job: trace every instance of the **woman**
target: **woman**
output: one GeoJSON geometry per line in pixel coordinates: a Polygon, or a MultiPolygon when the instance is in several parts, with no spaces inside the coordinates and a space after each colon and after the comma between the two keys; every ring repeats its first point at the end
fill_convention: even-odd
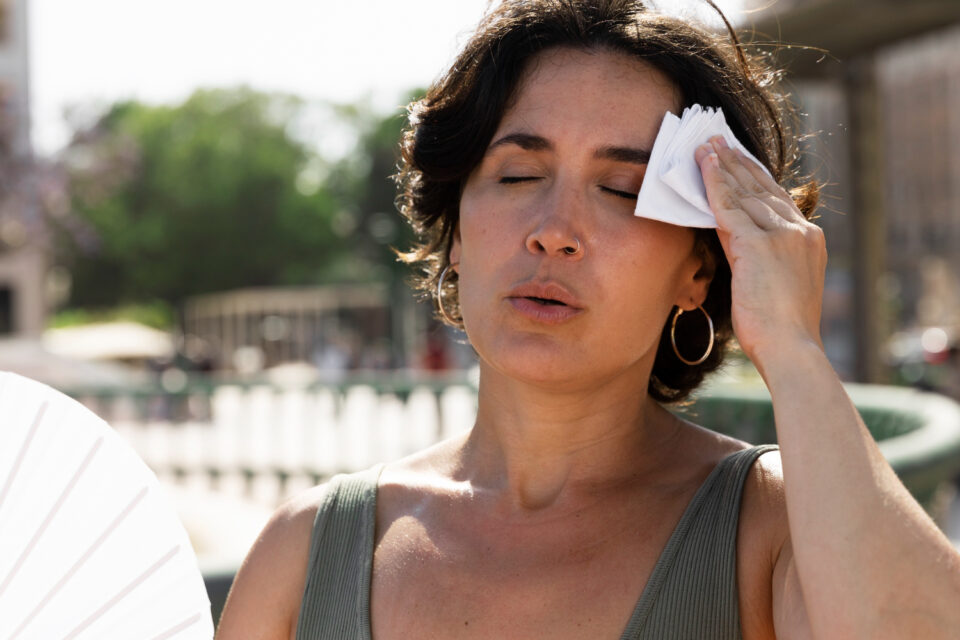
{"type": "Polygon", "coordinates": [[[337,479],[286,504],[273,516],[239,572],[218,630],[220,638],[938,638],[960,634],[960,558],[885,463],[824,355],[818,333],[825,255],[822,233],[807,219],[817,198],[812,184],[788,194],[776,182],[789,178],[790,146],[778,98],[763,67],[708,33],[625,0],[507,0],[492,10],[449,71],[411,111],[411,126],[404,138],[401,208],[424,242],[408,259],[424,264],[423,287],[433,289],[440,314],[463,327],[480,360],[479,409],[472,431],[407,459],[337,479]],[[722,108],[736,137],[772,172],[773,178],[716,139],[695,152],[719,230],[700,231],[633,216],[637,193],[662,117],[695,103],[722,108]],[[733,331],[772,393],[781,452],[747,444],[703,429],[671,414],[662,405],[684,399],[718,363],[733,331]],[[712,318],[717,338],[712,342],[701,313],[712,318]]]}

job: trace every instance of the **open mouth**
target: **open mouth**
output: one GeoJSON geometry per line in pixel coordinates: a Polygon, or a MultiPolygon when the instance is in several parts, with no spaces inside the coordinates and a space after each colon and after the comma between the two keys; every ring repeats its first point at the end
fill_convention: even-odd
{"type": "Polygon", "coordinates": [[[532,285],[517,287],[507,298],[512,306],[519,314],[536,323],[551,324],[560,324],[580,315],[584,310],[579,304],[576,298],[561,287],[548,285],[532,285]]]}
{"type": "Polygon", "coordinates": [[[530,296],[525,297],[525,298],[532,301],[542,305],[551,306],[569,306],[564,303],[557,300],[550,299],[530,296]]]}
{"type": "Polygon", "coordinates": [[[506,296],[514,306],[523,313],[538,321],[555,322],[561,322],[580,314],[584,309],[578,298],[562,286],[554,282],[528,282],[515,287],[506,296]]]}

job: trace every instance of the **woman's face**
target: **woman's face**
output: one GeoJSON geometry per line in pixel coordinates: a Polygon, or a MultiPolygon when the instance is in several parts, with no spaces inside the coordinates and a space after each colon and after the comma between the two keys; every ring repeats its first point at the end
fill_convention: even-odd
{"type": "Polygon", "coordinates": [[[553,48],[535,57],[481,162],[467,180],[461,197],[459,227],[451,249],[451,262],[458,263],[460,304],[468,337],[484,364],[509,376],[558,389],[588,386],[623,374],[634,376],[638,385],[648,378],[661,330],[674,304],[691,310],[704,299],[710,278],[698,276],[702,261],[694,254],[694,231],[632,215],[649,154],[666,110],[678,112],[679,100],[676,89],[666,76],[644,62],[612,52],[553,48]]]}

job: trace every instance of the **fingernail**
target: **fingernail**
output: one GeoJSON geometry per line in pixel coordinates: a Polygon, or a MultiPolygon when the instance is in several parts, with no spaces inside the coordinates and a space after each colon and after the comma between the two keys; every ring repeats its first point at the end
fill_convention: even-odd
{"type": "Polygon", "coordinates": [[[729,147],[726,141],[722,136],[718,136],[716,139],[716,143],[720,149],[728,149],[729,147]]]}

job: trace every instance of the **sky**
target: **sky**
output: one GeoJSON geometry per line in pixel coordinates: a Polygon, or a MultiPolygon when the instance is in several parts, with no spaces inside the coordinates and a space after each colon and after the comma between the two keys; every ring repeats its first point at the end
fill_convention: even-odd
{"type": "MultiPolygon", "coordinates": [[[[315,101],[354,102],[367,97],[377,110],[385,112],[401,104],[401,96],[411,88],[429,84],[453,58],[487,7],[487,0],[132,0],[29,0],[32,141],[39,155],[52,155],[67,142],[70,130],[64,115],[68,110],[80,119],[115,101],[132,98],[153,103],[176,103],[198,88],[248,85],[260,90],[292,93],[315,101]]],[[[735,14],[740,0],[727,0],[719,5],[735,14]]]]}

